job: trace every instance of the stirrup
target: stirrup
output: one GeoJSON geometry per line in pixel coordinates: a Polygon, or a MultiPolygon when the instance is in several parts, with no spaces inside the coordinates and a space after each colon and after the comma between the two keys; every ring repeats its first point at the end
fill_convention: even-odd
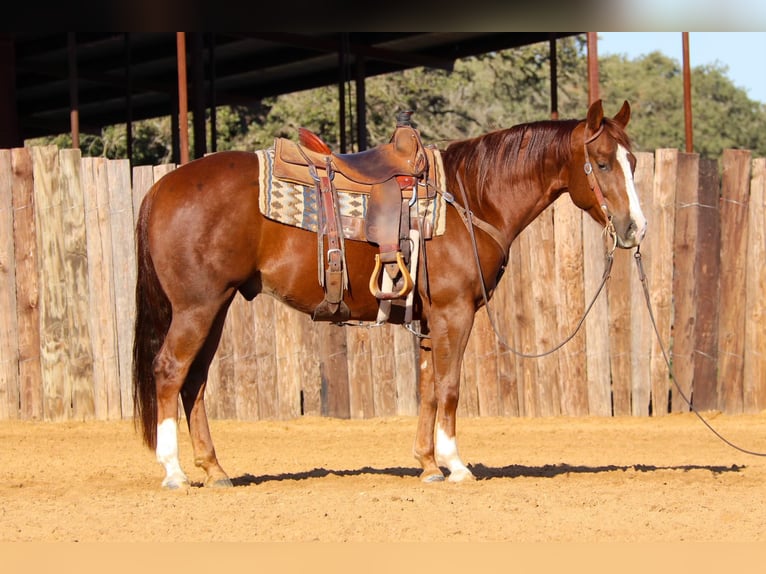
{"type": "Polygon", "coordinates": [[[377,299],[384,300],[388,300],[400,298],[404,298],[413,288],[414,284],[405,264],[402,253],[400,251],[396,253],[396,262],[403,279],[403,285],[401,289],[398,293],[390,292],[382,292],[378,287],[378,280],[382,267],[381,257],[379,253],[375,253],[375,267],[370,277],[369,286],[370,291],[377,299]]]}

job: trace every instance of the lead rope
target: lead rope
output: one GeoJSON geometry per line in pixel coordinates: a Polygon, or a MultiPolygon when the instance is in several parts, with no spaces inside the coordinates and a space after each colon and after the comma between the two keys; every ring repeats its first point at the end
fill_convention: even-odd
{"type": "Polygon", "coordinates": [[[683,391],[676,380],[671,364],[657,326],[652,308],[646,275],[643,268],[641,252],[637,246],[634,256],[647,307],[651,322],[672,381],[676,389],[683,400],[702,423],[717,437],[727,445],[743,453],[758,456],[766,456],[766,453],[749,450],[741,447],[733,443],[720,434],[699,412],[692,404],[683,391]]]}
{"type": "Polygon", "coordinates": [[[529,354],[518,351],[509,345],[499,332],[489,308],[489,301],[473,228],[472,212],[468,206],[467,197],[459,174],[457,174],[457,182],[462,195],[465,211],[464,221],[468,229],[472,244],[474,257],[478,271],[484,305],[492,328],[499,343],[508,350],[520,357],[527,358],[540,358],[552,354],[561,348],[577,334],[607,282],[610,276],[613,260],[613,253],[616,248],[617,240],[613,226],[609,225],[605,227],[604,232],[609,234],[613,240],[611,248],[606,254],[605,267],[599,287],[573,331],[566,338],[553,348],[537,354],[529,354]]]}

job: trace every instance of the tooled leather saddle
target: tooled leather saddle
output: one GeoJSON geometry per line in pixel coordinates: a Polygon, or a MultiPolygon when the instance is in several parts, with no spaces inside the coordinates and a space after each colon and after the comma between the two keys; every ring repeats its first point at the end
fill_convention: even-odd
{"type": "Polygon", "coordinates": [[[410,271],[411,230],[424,226],[423,222],[410,221],[410,205],[419,198],[434,197],[435,191],[425,183],[429,168],[433,163],[433,151],[424,147],[419,133],[410,122],[411,112],[399,112],[396,128],[389,142],[358,153],[336,154],[314,133],[304,128],[299,128],[299,143],[281,137],[275,140],[273,174],[275,178],[311,187],[315,190],[318,220],[318,255],[319,281],[326,295],[312,315],[314,320],[341,322],[349,319],[350,311],[342,298],[348,286],[344,242],[344,236],[374,243],[379,249],[369,283],[371,293],[382,302],[403,302],[415,286],[410,271]],[[362,227],[351,231],[345,227],[348,221],[341,221],[338,199],[339,190],[367,195],[367,207],[362,227]]]}

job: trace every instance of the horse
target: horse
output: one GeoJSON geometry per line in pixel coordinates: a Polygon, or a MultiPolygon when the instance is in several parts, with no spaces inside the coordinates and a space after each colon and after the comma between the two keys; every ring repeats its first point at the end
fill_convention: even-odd
{"type": "MultiPolygon", "coordinates": [[[[204,398],[208,370],[219,343],[227,311],[237,292],[249,300],[264,293],[308,315],[323,301],[324,291],[317,277],[317,233],[270,220],[259,209],[258,155],[245,151],[223,151],[193,160],[166,174],[149,189],[141,204],[136,226],[137,264],[135,339],[133,353],[134,420],[146,446],[153,450],[165,473],[161,486],[168,489],[189,488],[190,482],[180,465],[178,450],[179,394],[193,446],[194,463],[205,472],[204,486],[230,487],[233,483],[219,463],[210,432],[204,398]]],[[[455,431],[462,359],[476,314],[496,287],[507,262],[510,246],[519,233],[561,195],[568,192],[573,203],[612,233],[616,247],[629,249],[640,245],[648,224],[641,210],[633,179],[636,161],[625,129],[631,117],[628,100],[614,117],[605,116],[600,99],[588,106],[585,119],[547,120],[526,123],[450,143],[441,152],[447,190],[438,190],[451,198],[444,233],[429,239],[416,276],[414,319],[420,321],[419,354],[419,404],[413,454],[422,469],[418,478],[424,482],[472,480],[474,476],[459,456],[455,431]]],[[[348,287],[343,296],[353,322],[375,322],[380,302],[367,287],[377,249],[368,241],[345,242],[348,287]]]]}

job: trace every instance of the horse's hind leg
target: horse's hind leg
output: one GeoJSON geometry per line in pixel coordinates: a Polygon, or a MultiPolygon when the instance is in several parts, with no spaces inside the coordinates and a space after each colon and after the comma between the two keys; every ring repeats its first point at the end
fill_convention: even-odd
{"type": "MultiPolygon", "coordinates": [[[[204,307],[175,313],[164,342],[154,362],[154,373],[157,392],[157,443],[156,450],[157,460],[163,465],[166,474],[161,486],[171,489],[185,488],[189,486],[188,478],[181,468],[178,453],[177,419],[178,415],[178,397],[187,380],[194,363],[198,361],[201,352],[208,344],[210,336],[220,337],[220,325],[217,326],[217,336],[214,332],[222,306],[217,304],[214,308],[204,307]]],[[[195,368],[189,390],[184,392],[184,404],[195,450],[195,459],[215,460],[204,408],[204,402],[200,399],[204,391],[204,377],[200,378],[195,368]]],[[[203,370],[207,372],[208,359],[203,370]]],[[[215,469],[216,463],[208,466],[215,469]]]]}
{"type": "Polygon", "coordinates": [[[207,339],[191,367],[185,383],[181,390],[181,396],[193,447],[195,464],[206,472],[205,486],[220,487],[232,487],[231,480],[218,462],[209,428],[204,401],[204,397],[209,367],[219,343],[227,310],[230,305],[226,304],[218,314],[213,324],[207,339]]]}

